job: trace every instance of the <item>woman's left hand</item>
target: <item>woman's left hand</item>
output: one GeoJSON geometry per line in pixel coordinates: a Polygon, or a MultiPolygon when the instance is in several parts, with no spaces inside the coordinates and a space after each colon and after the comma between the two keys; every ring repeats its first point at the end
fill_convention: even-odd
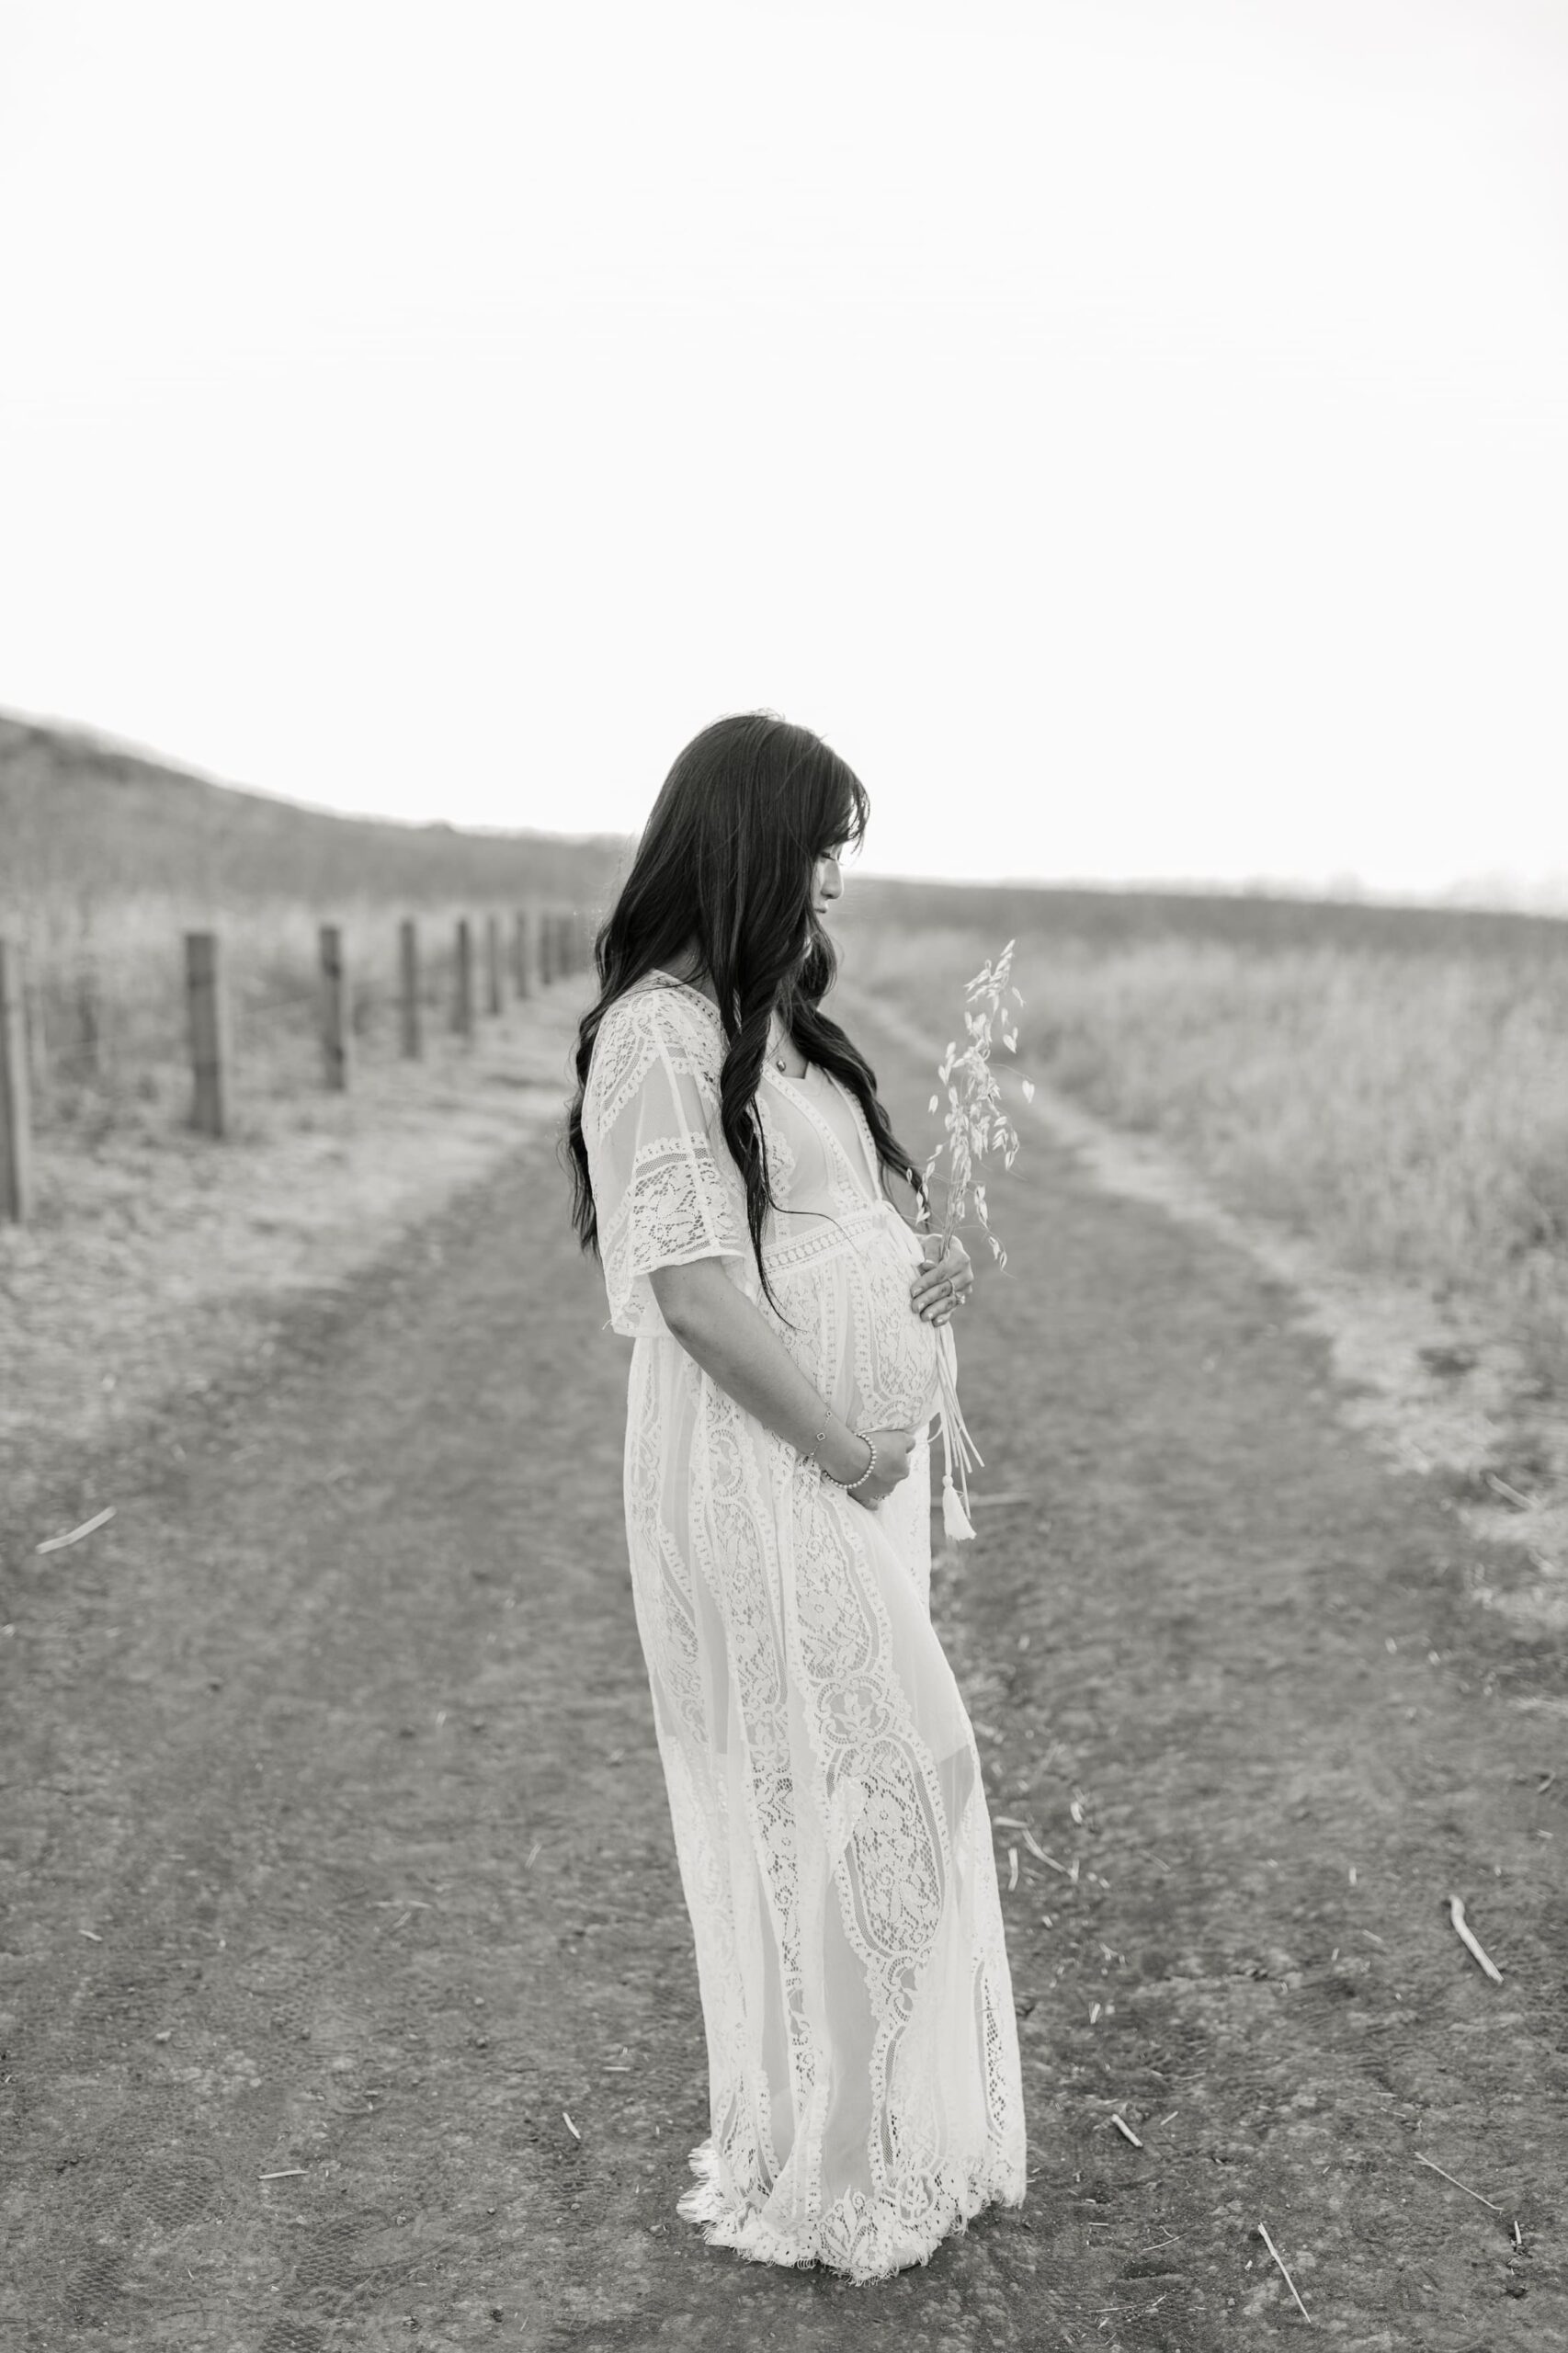
{"type": "Polygon", "coordinates": [[[912,1305],[924,1320],[938,1324],[948,1322],[956,1309],[965,1303],[974,1285],[972,1264],[961,1242],[954,1237],[945,1256],[918,1270],[911,1287],[912,1305]]]}

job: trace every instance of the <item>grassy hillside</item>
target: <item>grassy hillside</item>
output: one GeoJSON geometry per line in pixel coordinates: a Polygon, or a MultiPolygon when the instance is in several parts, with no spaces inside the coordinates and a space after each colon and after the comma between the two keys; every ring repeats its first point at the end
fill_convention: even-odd
{"type": "Polygon", "coordinates": [[[461,902],[597,904],[622,851],[618,840],[528,834],[478,835],[438,824],[416,826],[341,816],[219,784],[74,733],[0,716],[0,921],[43,945],[52,938],[72,936],[145,892],[217,919],[225,910],[265,901],[322,908],[378,900],[409,906],[461,902]]]}
{"type": "Polygon", "coordinates": [[[293,1095],[316,1084],[317,928],[326,919],[344,928],[358,1051],[393,1053],[397,922],[407,914],[420,918],[426,1000],[437,1021],[450,998],[455,918],[547,906],[594,913],[609,893],[626,846],[614,838],[465,834],[445,824],[413,826],[347,817],[212,782],[81,733],[0,716],[0,927],[25,950],[29,1052],[39,1129],[100,1136],[108,1121],[155,1129],[187,1100],[182,934],[210,927],[222,938],[236,1063],[246,1098],[293,1095]]]}

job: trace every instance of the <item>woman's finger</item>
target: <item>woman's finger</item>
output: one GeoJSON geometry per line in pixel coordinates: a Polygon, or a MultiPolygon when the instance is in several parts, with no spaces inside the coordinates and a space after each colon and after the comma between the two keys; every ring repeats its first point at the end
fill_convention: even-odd
{"type": "Polygon", "coordinates": [[[961,1243],[955,1242],[946,1255],[938,1260],[923,1265],[912,1279],[912,1294],[918,1299],[944,1284],[972,1282],[972,1263],[961,1243]]]}
{"type": "Polygon", "coordinates": [[[974,1288],[974,1278],[966,1265],[941,1277],[937,1282],[925,1282],[919,1287],[911,1287],[911,1306],[926,1316],[934,1308],[960,1306],[974,1288]]]}
{"type": "Polygon", "coordinates": [[[938,1263],[935,1267],[922,1270],[912,1279],[911,1290],[912,1298],[917,1306],[934,1296],[948,1295],[963,1281],[968,1268],[949,1260],[938,1263]]]}

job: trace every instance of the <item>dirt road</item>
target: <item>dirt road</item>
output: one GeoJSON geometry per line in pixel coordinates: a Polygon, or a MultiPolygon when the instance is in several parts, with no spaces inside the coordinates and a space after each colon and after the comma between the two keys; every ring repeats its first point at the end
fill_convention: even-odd
{"type": "MultiPolygon", "coordinates": [[[[1475,1552],[1433,1482],[1395,1475],[1340,1423],[1323,1344],[1291,1324],[1290,1295],[1219,1241],[1093,1190],[1069,1157],[1035,1136],[994,1205],[1013,1256],[963,1326],[966,1412],[986,1457],[979,1541],[937,1568],[932,1604],[981,1736],[999,1847],[1029,2105],[1031,2198],[881,2289],[752,2267],[706,2246],[673,2211],[706,2121],[701,2015],[624,1565],[619,1484],[625,1347],[603,1331],[603,1290],[569,1245],[559,1176],[542,1141],[326,1302],[299,1308],[267,1371],[174,1404],[119,1455],[62,1461],[45,1520],[5,1527],[0,2344],[18,2353],[90,2347],[273,2353],[404,2346],[946,2353],[949,2347],[1251,2347],[1306,2327],[1256,2230],[1266,2223],[1316,2325],[1344,2347],[1453,2353],[1568,2346],[1567,1677],[1560,1651],[1517,1639],[1464,1598],[1475,1552]],[[1506,1975],[1488,1983],[1448,1923],[1451,1890],[1506,1975]],[[75,1547],[40,1557],[36,1542],[113,1502],[116,1518],[75,1547]]],[[[898,1117],[918,1134],[927,1079],[895,1051],[878,1055],[898,1117]]]]}

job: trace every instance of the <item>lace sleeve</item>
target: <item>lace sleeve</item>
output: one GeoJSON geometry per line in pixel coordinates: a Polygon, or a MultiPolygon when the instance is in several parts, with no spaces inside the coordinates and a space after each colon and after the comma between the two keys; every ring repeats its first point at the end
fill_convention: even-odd
{"type": "Polygon", "coordinates": [[[743,1183],[719,1131],[717,1079],[712,1041],[700,1018],[657,990],[639,990],[618,1001],[606,1016],[596,1043],[584,1105],[584,1128],[611,1320],[617,1332],[631,1335],[665,1329],[648,1279],[654,1268],[714,1256],[750,1259],[743,1183]]]}

